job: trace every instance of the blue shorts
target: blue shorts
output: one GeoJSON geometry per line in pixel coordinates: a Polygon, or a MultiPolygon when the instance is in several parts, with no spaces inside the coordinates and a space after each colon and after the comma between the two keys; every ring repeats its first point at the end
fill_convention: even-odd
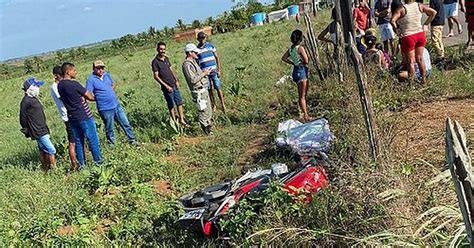
{"type": "Polygon", "coordinates": [[[445,18],[453,17],[458,16],[458,3],[453,3],[451,4],[443,4],[444,8],[445,18]]]}
{"type": "Polygon", "coordinates": [[[38,148],[40,151],[45,153],[49,155],[54,155],[56,154],[56,150],[50,139],[50,135],[48,134],[42,136],[37,139],[38,148]]]}
{"type": "Polygon", "coordinates": [[[221,83],[221,82],[217,73],[213,72],[208,76],[209,80],[208,90],[214,89],[219,90],[222,88],[221,83]]]}
{"type": "Polygon", "coordinates": [[[304,80],[308,79],[308,67],[300,65],[299,66],[295,66],[293,67],[292,78],[295,83],[298,83],[304,80]]]}
{"type": "Polygon", "coordinates": [[[171,109],[175,107],[175,106],[179,106],[183,104],[183,100],[181,95],[179,91],[176,87],[173,87],[173,91],[171,93],[166,90],[163,90],[163,93],[169,110],[170,109],[171,109]]]}

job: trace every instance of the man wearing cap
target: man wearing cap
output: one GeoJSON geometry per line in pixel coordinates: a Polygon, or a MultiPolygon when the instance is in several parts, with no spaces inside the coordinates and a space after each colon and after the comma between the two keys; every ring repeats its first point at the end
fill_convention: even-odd
{"type": "Polygon", "coordinates": [[[87,78],[86,87],[87,91],[93,93],[99,113],[105,125],[106,136],[108,141],[111,145],[115,145],[114,127],[115,119],[119,123],[126,135],[129,143],[133,145],[138,145],[133,132],[126,115],[125,112],[118,101],[114,90],[115,90],[116,85],[109,73],[105,72],[105,64],[100,60],[93,61],[92,67],[93,73],[87,78]]]}
{"type": "Polygon", "coordinates": [[[38,148],[40,153],[40,160],[42,164],[42,169],[46,171],[51,168],[56,169],[56,157],[55,159],[56,150],[50,139],[50,132],[46,123],[46,119],[42,105],[37,97],[40,91],[39,87],[45,84],[41,81],[37,81],[33,78],[30,78],[25,81],[22,88],[25,93],[20,105],[20,113],[19,117],[21,126],[21,131],[26,137],[37,141],[38,148]]]}
{"type": "Polygon", "coordinates": [[[202,70],[197,63],[196,60],[198,57],[199,50],[195,44],[190,43],[186,45],[185,50],[186,58],[182,65],[182,70],[190,90],[193,101],[195,103],[198,110],[199,120],[201,127],[206,135],[211,134],[212,116],[212,111],[210,103],[209,95],[207,89],[209,83],[208,79],[211,69],[202,70]]]}
{"type": "Polygon", "coordinates": [[[221,77],[221,65],[219,57],[216,50],[215,46],[208,42],[206,42],[208,36],[203,32],[199,32],[197,36],[198,43],[197,47],[201,50],[198,54],[198,61],[199,65],[202,70],[206,70],[210,69],[211,71],[208,77],[209,81],[209,87],[208,87],[211,103],[214,111],[216,108],[216,106],[212,89],[214,88],[217,91],[224,113],[226,109],[224,101],[224,97],[222,89],[220,77],[221,77]]]}
{"type": "Polygon", "coordinates": [[[92,154],[93,159],[96,164],[100,164],[103,162],[96,125],[89,107],[87,101],[88,100],[94,101],[94,97],[92,93],[88,91],[78,82],[74,80],[76,78],[77,72],[73,63],[64,63],[61,67],[63,74],[63,78],[58,85],[58,91],[61,99],[67,109],[68,119],[71,124],[73,133],[74,134],[76,155],[80,168],[85,167],[84,144],[85,139],[87,139],[89,148],[92,154]]]}
{"type": "Polygon", "coordinates": [[[67,110],[60,98],[58,90],[58,84],[62,79],[62,71],[60,66],[55,66],[52,72],[54,79],[54,81],[51,86],[51,96],[57,108],[61,118],[65,124],[68,142],[68,151],[70,159],[71,164],[73,169],[77,168],[77,160],[75,152],[75,147],[74,138],[71,125],[68,120],[67,110]]]}
{"type": "Polygon", "coordinates": [[[166,100],[170,116],[175,123],[176,121],[176,116],[174,110],[175,107],[177,107],[179,118],[179,122],[182,126],[186,127],[188,126],[184,119],[184,115],[183,100],[180,93],[179,88],[180,87],[179,82],[175,73],[171,68],[171,64],[168,57],[166,55],[166,44],[163,42],[157,42],[157,54],[151,63],[154,78],[161,87],[161,89],[166,100]]]}

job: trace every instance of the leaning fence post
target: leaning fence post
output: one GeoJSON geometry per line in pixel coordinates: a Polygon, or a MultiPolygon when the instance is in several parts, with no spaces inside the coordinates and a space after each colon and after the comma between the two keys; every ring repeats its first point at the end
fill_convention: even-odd
{"type": "Polygon", "coordinates": [[[474,216],[473,205],[474,207],[473,196],[473,179],[471,159],[468,149],[467,150],[466,137],[464,131],[460,124],[455,120],[454,125],[449,116],[446,121],[446,132],[445,136],[446,148],[446,156],[455,188],[459,206],[462,214],[469,243],[471,247],[474,247],[472,228],[472,221],[474,216]]]}
{"type": "Polygon", "coordinates": [[[321,70],[321,66],[320,64],[318,47],[316,39],[312,28],[310,16],[306,13],[304,13],[304,18],[305,24],[307,28],[307,33],[305,41],[306,44],[307,42],[307,47],[312,58],[313,65],[315,66],[316,70],[321,81],[323,81],[324,77],[321,70]]]}
{"type": "Polygon", "coordinates": [[[372,161],[377,162],[379,152],[378,141],[376,130],[377,130],[371,96],[367,83],[367,74],[361,56],[355,47],[353,35],[354,33],[352,18],[352,13],[349,0],[339,0],[336,5],[338,15],[341,19],[342,26],[344,33],[344,40],[346,47],[346,55],[352,62],[356,77],[359,91],[359,96],[361,103],[365,121],[368,139],[368,141],[370,148],[372,161]]]}

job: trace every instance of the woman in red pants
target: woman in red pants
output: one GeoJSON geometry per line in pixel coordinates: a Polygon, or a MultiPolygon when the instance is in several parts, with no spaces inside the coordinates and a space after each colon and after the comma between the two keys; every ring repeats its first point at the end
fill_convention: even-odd
{"type": "Polygon", "coordinates": [[[434,18],[436,14],[435,10],[422,4],[420,4],[414,0],[405,0],[405,4],[401,7],[395,10],[390,21],[394,29],[400,37],[400,42],[403,59],[408,68],[408,73],[410,78],[413,78],[415,69],[415,62],[417,63],[420,69],[422,83],[425,83],[426,69],[423,60],[423,49],[426,44],[425,30],[426,32],[430,23],[434,18]],[[428,17],[422,26],[422,13],[426,13],[428,17]]]}

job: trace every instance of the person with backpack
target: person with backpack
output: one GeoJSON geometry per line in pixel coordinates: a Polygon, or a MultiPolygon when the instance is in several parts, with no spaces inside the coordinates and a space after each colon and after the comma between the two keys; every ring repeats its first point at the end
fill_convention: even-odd
{"type": "Polygon", "coordinates": [[[293,31],[290,37],[292,44],[288,50],[284,53],[282,57],[282,61],[293,66],[292,79],[297,84],[298,88],[299,102],[299,106],[303,116],[302,116],[305,121],[309,121],[312,119],[309,115],[307,109],[306,97],[308,90],[308,77],[309,73],[308,66],[309,60],[308,56],[304,47],[300,45],[303,39],[303,32],[297,29],[293,31]]]}

